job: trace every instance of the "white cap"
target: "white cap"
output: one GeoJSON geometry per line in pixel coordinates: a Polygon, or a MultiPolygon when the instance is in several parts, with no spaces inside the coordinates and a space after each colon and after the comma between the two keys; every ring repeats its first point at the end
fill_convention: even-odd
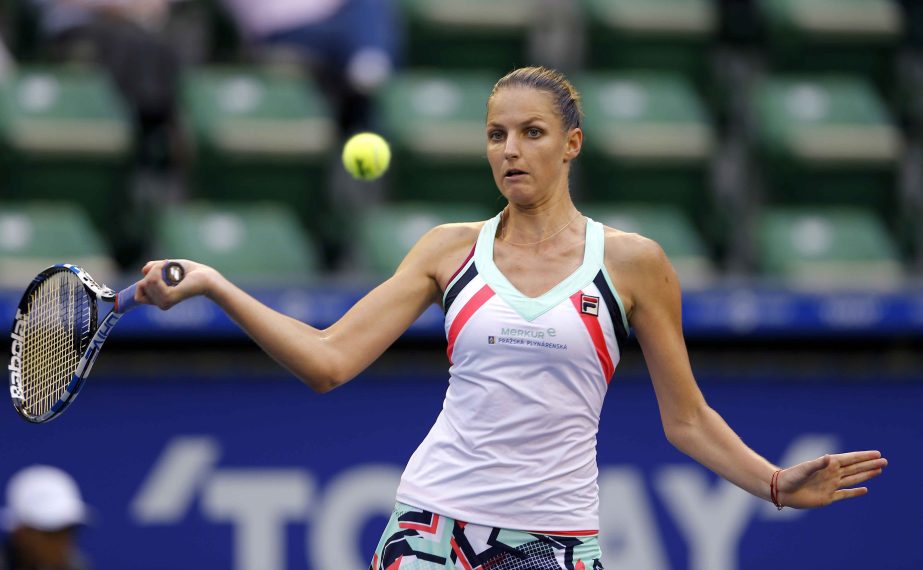
{"type": "Polygon", "coordinates": [[[24,526],[46,531],[52,531],[87,522],[88,509],[81,497],[79,489],[73,478],[65,472],[55,467],[40,465],[34,465],[21,470],[10,479],[7,486],[7,504],[4,514],[4,522],[9,530],[24,526]]]}

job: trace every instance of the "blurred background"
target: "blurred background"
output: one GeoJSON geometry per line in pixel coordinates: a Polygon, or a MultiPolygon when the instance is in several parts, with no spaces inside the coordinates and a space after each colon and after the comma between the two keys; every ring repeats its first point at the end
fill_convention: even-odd
{"type": "MultiPolygon", "coordinates": [[[[684,326],[694,368],[707,399],[755,450],[781,465],[849,449],[881,449],[892,463],[867,498],[818,511],[781,513],[710,475],[666,443],[639,348],[630,343],[612,383],[599,434],[602,540],[607,568],[716,570],[786,568],[923,569],[923,500],[920,496],[923,384],[923,2],[903,0],[0,0],[0,313],[11,322],[22,289],[36,273],[52,263],[74,262],[114,288],[133,282],[147,258],[191,258],[213,265],[267,304],[317,326],[327,326],[394,269],[417,237],[438,223],[489,218],[504,206],[485,159],[484,107],[493,82],[516,66],[543,64],[565,71],[583,95],[586,143],[572,174],[572,192],[581,211],[606,224],[655,238],[669,254],[684,286],[684,326]],[[392,143],[392,169],[375,183],[355,182],[341,168],[339,150],[349,133],[378,131],[392,143]]],[[[95,515],[78,540],[92,567],[103,569],[357,570],[366,566],[391,508],[400,470],[439,412],[447,378],[441,312],[434,306],[371,370],[323,398],[302,387],[261,353],[211,304],[195,299],[166,313],[144,308],[123,318],[79,403],[50,425],[26,425],[11,408],[0,416],[0,483],[30,463],[55,464],[74,476],[95,515]]]]}

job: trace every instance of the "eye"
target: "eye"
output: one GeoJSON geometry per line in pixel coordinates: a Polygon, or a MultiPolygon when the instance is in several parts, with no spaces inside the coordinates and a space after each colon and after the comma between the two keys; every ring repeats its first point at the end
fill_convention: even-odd
{"type": "Polygon", "coordinates": [[[494,142],[498,142],[503,140],[504,136],[503,131],[497,130],[493,130],[488,133],[488,137],[489,141],[494,142]]]}
{"type": "Polygon", "coordinates": [[[540,128],[534,127],[529,127],[526,131],[527,136],[531,138],[536,138],[540,136],[541,136],[542,132],[540,128]]]}

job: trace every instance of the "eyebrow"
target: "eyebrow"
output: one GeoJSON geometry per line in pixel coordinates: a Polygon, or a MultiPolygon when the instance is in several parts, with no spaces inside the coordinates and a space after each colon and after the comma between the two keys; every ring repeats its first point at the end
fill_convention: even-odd
{"type": "MultiPolygon", "coordinates": [[[[546,124],[549,122],[547,120],[538,115],[534,115],[519,123],[518,125],[521,126],[528,125],[533,123],[540,122],[546,124]]],[[[487,127],[503,127],[504,125],[493,121],[487,123],[487,127]]]]}

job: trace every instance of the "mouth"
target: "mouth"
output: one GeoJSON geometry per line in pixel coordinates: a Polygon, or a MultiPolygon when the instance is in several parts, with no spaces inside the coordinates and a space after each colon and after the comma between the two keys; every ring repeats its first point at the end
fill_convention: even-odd
{"type": "Polygon", "coordinates": [[[527,172],[522,170],[516,169],[509,169],[505,172],[504,177],[506,179],[518,179],[528,174],[527,172]]]}

